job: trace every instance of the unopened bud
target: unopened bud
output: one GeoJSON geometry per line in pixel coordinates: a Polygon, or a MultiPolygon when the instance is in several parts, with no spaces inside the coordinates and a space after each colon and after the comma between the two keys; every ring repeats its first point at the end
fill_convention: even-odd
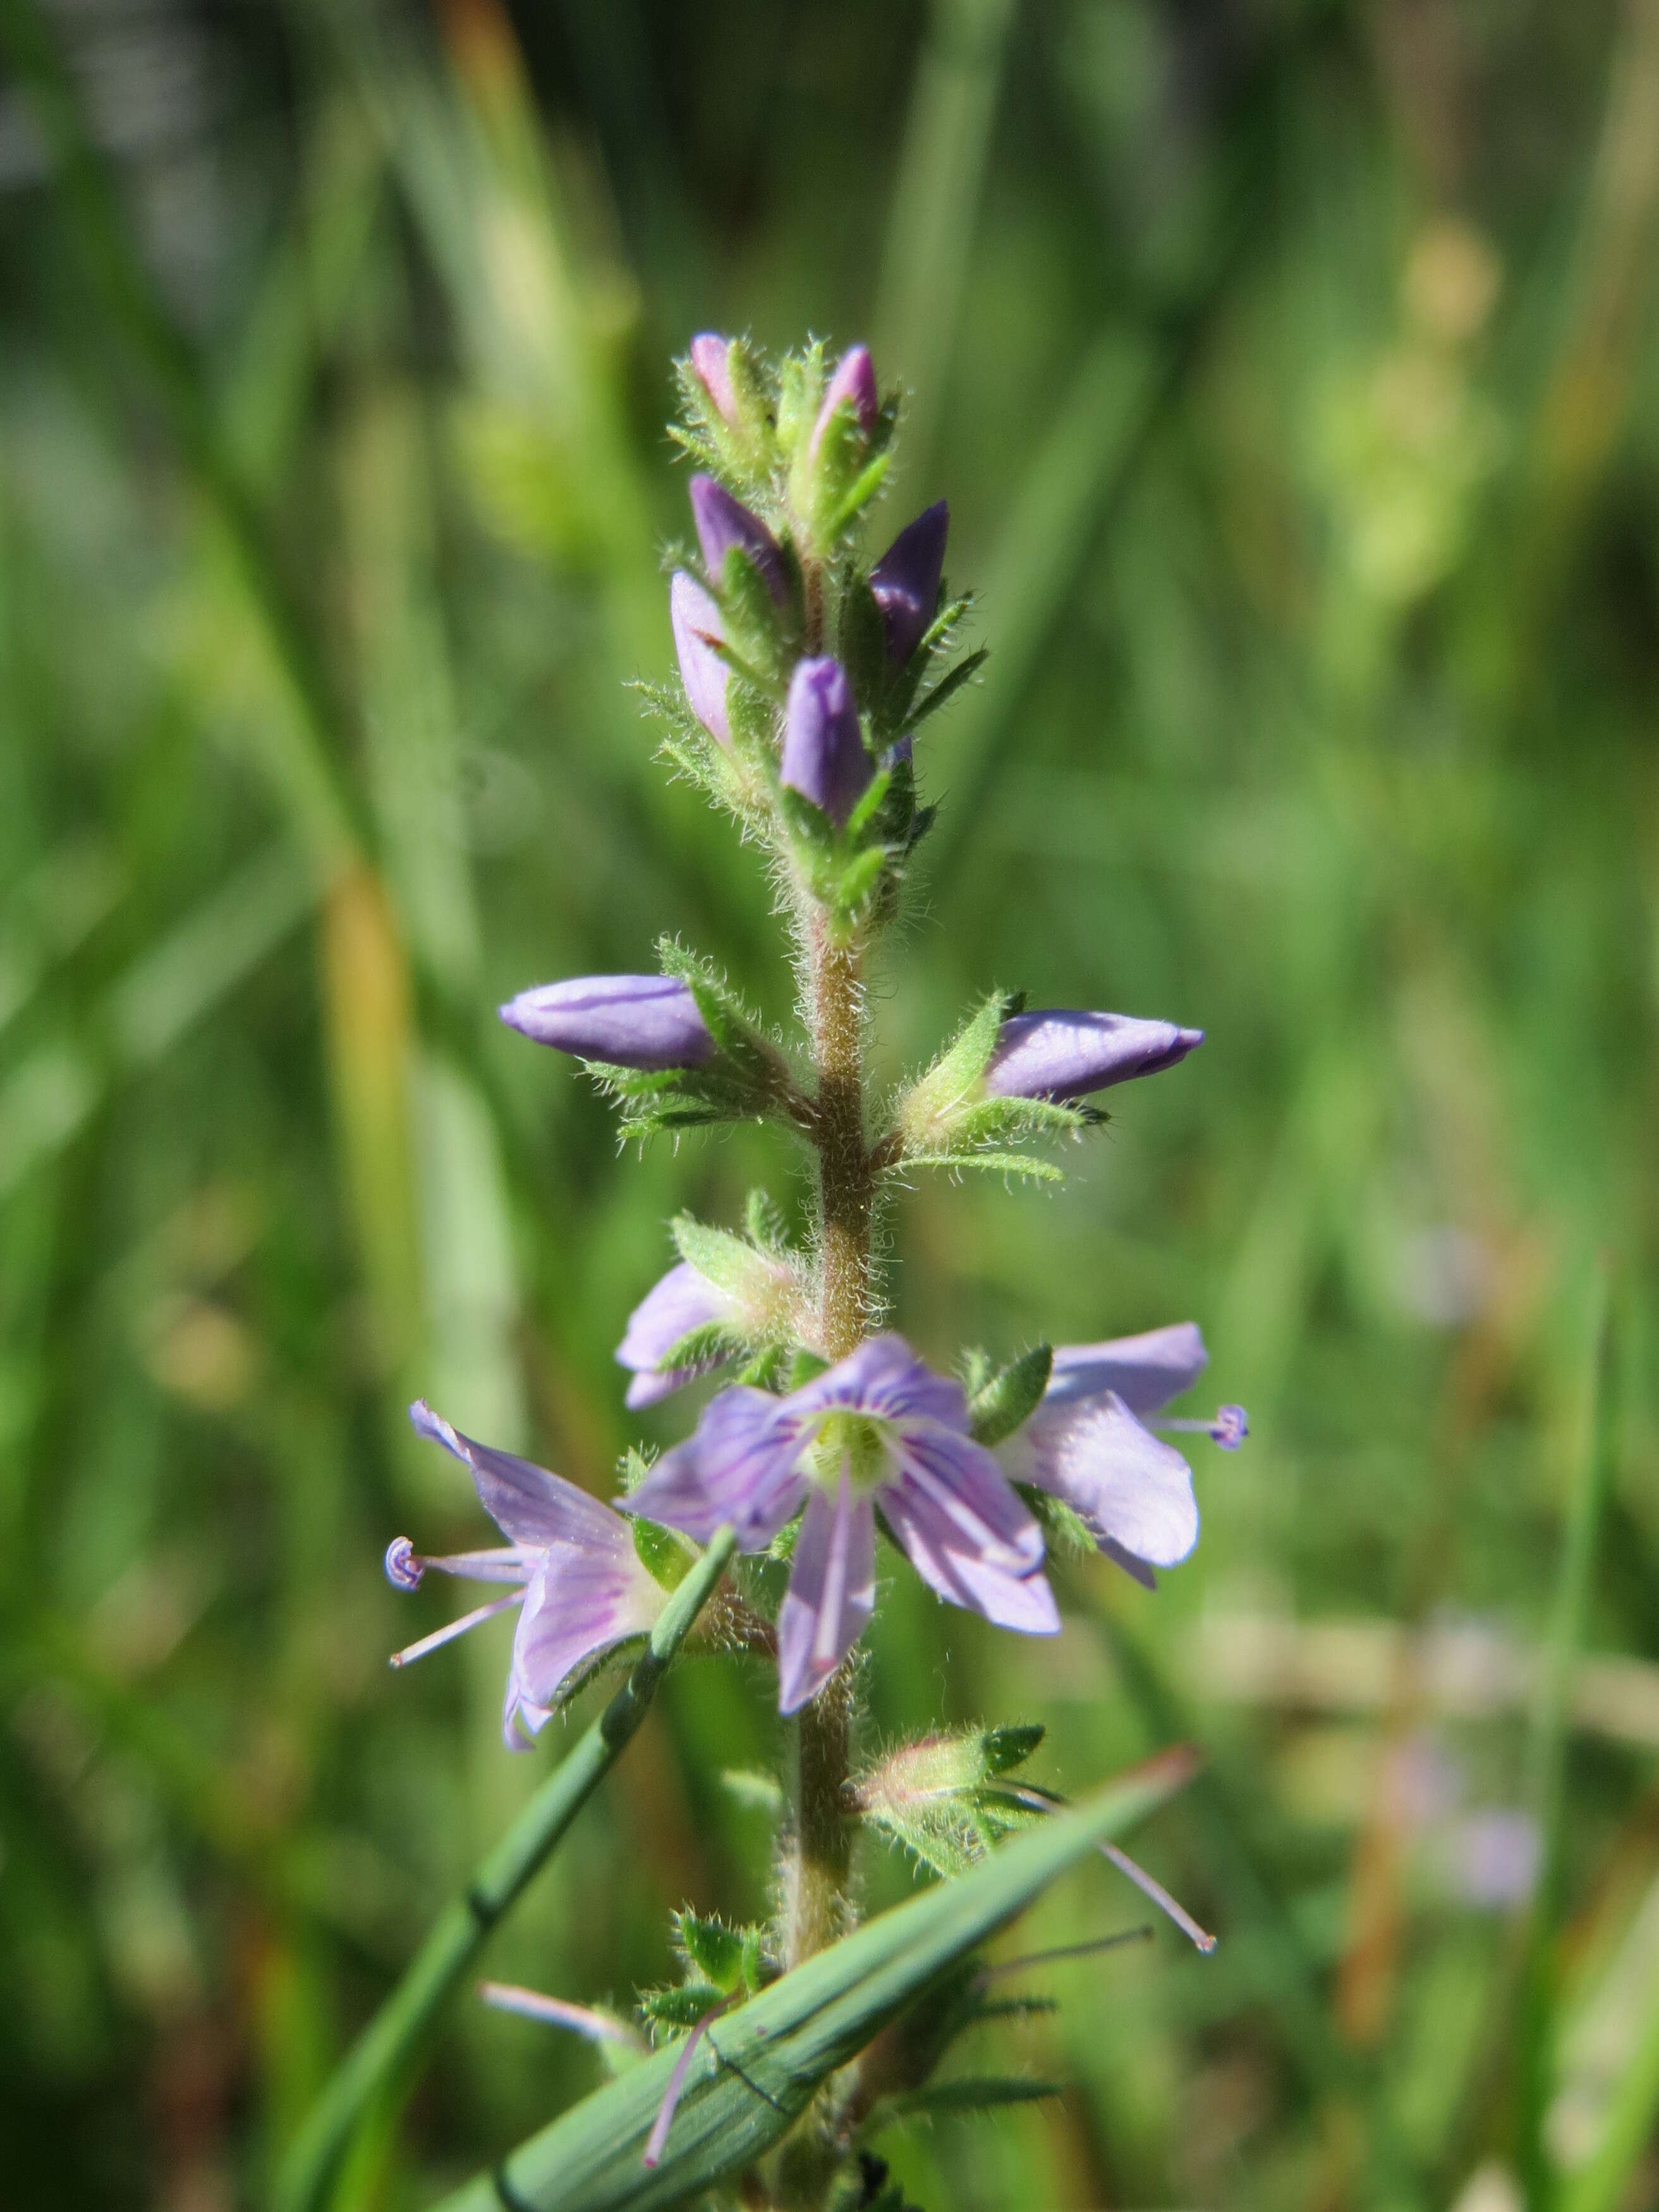
{"type": "Polygon", "coordinates": [[[875,772],[863,742],[855,698],[845,671],[834,658],[804,659],[795,668],[788,695],[781,762],[781,782],[802,794],[842,827],[875,772]]]}

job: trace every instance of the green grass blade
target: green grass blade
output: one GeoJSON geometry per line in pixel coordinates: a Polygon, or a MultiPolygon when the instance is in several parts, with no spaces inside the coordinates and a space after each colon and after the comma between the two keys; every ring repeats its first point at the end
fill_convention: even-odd
{"type": "Polygon", "coordinates": [[[503,2201],[524,2212],[602,2212],[628,2205],[638,2212],[690,2198],[763,2155],[805,2109],[822,2081],[855,2056],[911,1998],[1030,1903],[1047,1884],[1108,1838],[1127,1828],[1182,1786],[1194,1770],[1190,1753],[1177,1749],[1145,1764],[1073,1810],[1054,1816],[959,1879],[938,1885],[817,1954],[709,2029],[680,2099],[660,2165],[647,2170],[641,2156],[679,2053],[667,2049],[582,2101],[510,2155],[497,2172],[481,2175],[445,2202],[441,2212],[499,2212],[503,2201]]]}
{"type": "Polygon", "coordinates": [[[399,2098],[446,2001],[468,1973],[487,1940],[556,1845],[577,1814],[639,1727],[662,1674],[675,1656],[732,1555],[734,1538],[722,1530],[673,1594],[629,1679],[532,1798],[512,1828],[477,1868],[465,1893],[441,1914],[403,1979],[339,2067],[292,2146],[279,2173],[275,2201],[279,2212],[312,2212],[327,2201],[331,2184],[362,2120],[399,2098]]]}

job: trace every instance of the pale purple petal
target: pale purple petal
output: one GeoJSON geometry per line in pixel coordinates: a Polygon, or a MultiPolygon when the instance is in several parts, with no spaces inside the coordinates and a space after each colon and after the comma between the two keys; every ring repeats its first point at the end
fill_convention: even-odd
{"type": "Polygon", "coordinates": [[[1079,1514],[1096,1534],[1153,1566],[1174,1566],[1190,1553],[1197,1540],[1200,1522],[1189,1468],[1179,1452],[1146,1431],[1121,1397],[1109,1392],[1072,1404],[1043,1405],[998,1454],[1012,1480],[1030,1483],[1058,1497],[1079,1514]]]}
{"type": "Polygon", "coordinates": [[[690,478],[689,493],[705,568],[712,582],[720,583],[727,554],[736,547],[750,559],[775,601],[781,606],[787,603],[789,590],[787,573],[777,543],[763,522],[714,479],[700,472],[690,478]]]}
{"type": "Polygon", "coordinates": [[[965,1397],[959,1383],[934,1372],[915,1357],[905,1340],[893,1332],[864,1340],[852,1353],[795,1392],[787,1401],[791,1408],[805,1415],[836,1409],[858,1410],[895,1421],[915,1419],[966,1433],[968,1421],[965,1397]]]}
{"type": "Polygon", "coordinates": [[[692,366],[720,416],[729,424],[734,424],[738,416],[730,366],[733,342],[721,334],[704,332],[693,337],[689,349],[692,366]]]}
{"type": "Polygon", "coordinates": [[[651,1632],[666,1599],[639,1560],[629,1538],[623,1553],[609,1559],[587,1550],[561,1546],[550,1551],[526,1589],[514,1640],[503,1712],[503,1733],[509,1747],[519,1747],[526,1732],[533,1736],[556,1707],[572,1679],[620,1644],[651,1632]]]}
{"type": "Polygon", "coordinates": [[[798,1509],[806,1486],[799,1468],[805,1427],[786,1402],[757,1389],[738,1385],[721,1392],[708,1404],[695,1436],[667,1452],[623,1504],[628,1511],[679,1529],[703,1543],[726,1521],[735,1527],[741,1549],[763,1551],[798,1509]]]}
{"type": "Polygon", "coordinates": [[[908,1474],[881,1489],[879,1502],[888,1525],[921,1577],[945,1601],[979,1613],[996,1625],[1033,1635],[1057,1633],[1060,1624],[1046,1577],[1036,1569],[1015,1573],[977,1549],[963,1524],[963,1516],[933,1486],[921,1483],[908,1474]]]}
{"type": "Polygon", "coordinates": [[[421,1400],[408,1409],[416,1432],[441,1444],[471,1469],[481,1504],[514,1544],[533,1547],[562,1544],[587,1547],[606,1557],[633,1556],[631,1535],[624,1521],[608,1506],[550,1472],[516,1455],[484,1446],[458,1431],[421,1400]]]}
{"type": "Polygon", "coordinates": [[[710,640],[724,642],[726,635],[719,606],[709,593],[684,570],[676,570],[671,580],[670,601],[671,623],[681,678],[692,714],[720,745],[729,748],[732,742],[726,694],[730,671],[710,640]]]}
{"type": "Polygon", "coordinates": [[[1086,1345],[1056,1347],[1043,1409],[1114,1391],[1135,1414],[1143,1415],[1160,1411],[1170,1401],[1190,1387],[1207,1364],[1207,1354],[1198,1325],[1189,1322],[1121,1339],[1086,1345]]]}
{"type": "Polygon", "coordinates": [[[1003,1024],[983,1080],[989,1096],[1069,1101],[1133,1078],[1156,1073],[1176,1064],[1204,1041],[1201,1030],[1105,1012],[1053,1009],[1010,1018],[1003,1024]]]}
{"type": "Polygon", "coordinates": [[[792,677],[786,711],[780,780],[817,805],[841,827],[876,772],[862,738],[856,700],[844,669],[831,657],[799,660],[792,677]]]}
{"type": "Polygon", "coordinates": [[[532,1040],[585,1059],[650,1072],[702,1065],[714,1056],[716,1048],[689,987],[677,979],[659,975],[615,975],[569,979],[526,990],[500,1008],[501,1019],[532,1040]]]}
{"type": "Polygon", "coordinates": [[[842,359],[827,385],[809,445],[813,458],[831,421],[841,406],[850,404],[860,431],[867,437],[875,427],[878,409],[878,398],[872,357],[866,347],[860,344],[850,349],[842,359]]]}
{"type": "Polygon", "coordinates": [[[791,1576],[777,1623],[780,1711],[789,1715],[814,1697],[861,1635],[872,1613],[874,1599],[874,1513],[869,1498],[854,1498],[844,1473],[834,1499],[821,1486],[811,1490],[795,1547],[791,1576]]]}
{"type": "Polygon", "coordinates": [[[721,1362],[716,1359],[659,1372],[660,1364],[676,1345],[694,1331],[730,1317],[731,1304],[707,1279],[684,1261],[665,1273],[629,1316],[624,1337],[615,1355],[617,1362],[635,1372],[626,1395],[626,1406],[635,1410],[662,1400],[721,1362]]]}
{"type": "Polygon", "coordinates": [[[940,501],[917,517],[900,532],[871,572],[870,586],[884,619],[888,657],[896,665],[908,661],[933,618],[938,605],[949,519],[947,501],[940,501]]]}

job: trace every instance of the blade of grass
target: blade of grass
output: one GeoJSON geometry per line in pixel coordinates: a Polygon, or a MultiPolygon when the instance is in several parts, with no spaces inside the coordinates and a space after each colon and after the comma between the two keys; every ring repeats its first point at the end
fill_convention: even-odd
{"type": "Polygon", "coordinates": [[[1528,2212],[1547,2212],[1556,2201],[1555,2177],[1543,2130],[1553,2084],[1559,1972],[1558,1948],[1564,1905],[1562,1853],[1565,1765],[1572,1674],[1583,1639],[1599,1534],[1608,1489],[1611,1429],[1608,1380],[1612,1334],[1606,1264],[1598,1266],[1589,1292],[1583,1392],[1573,1456],[1572,1487],[1554,1597],[1545,1669],[1528,1748],[1528,1796],[1540,1838],[1540,1873],[1527,1933],[1517,2033],[1516,2167],[1528,2212]]]}
{"type": "Polygon", "coordinates": [[[485,1942],[556,1846],[576,1814],[639,1728],[659,1681],[732,1559],[735,1539],[723,1529],[672,1595],[629,1679],[531,1800],[516,1822],[478,1867],[464,1893],[441,1914],[409,1969],[341,2064],[283,2161],[274,2198],[278,2212],[313,2212],[328,2201],[332,2181],[357,2130],[372,2111],[381,2118],[406,2094],[416,2062],[452,1993],[465,1980],[485,1942]]]}

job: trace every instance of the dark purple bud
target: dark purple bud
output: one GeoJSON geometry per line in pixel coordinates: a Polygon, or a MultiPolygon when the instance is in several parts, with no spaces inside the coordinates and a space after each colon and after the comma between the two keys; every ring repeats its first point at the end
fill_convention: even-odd
{"type": "Polygon", "coordinates": [[[810,451],[814,459],[829,425],[839,408],[850,401],[862,434],[867,438],[875,427],[878,409],[878,398],[872,357],[866,347],[857,345],[843,356],[826,388],[811,436],[810,451]]]}
{"type": "Polygon", "coordinates": [[[733,341],[721,335],[707,331],[692,337],[689,349],[692,366],[719,414],[728,424],[736,425],[737,406],[730,366],[733,341]]]}
{"type": "Polygon", "coordinates": [[[728,669],[714,646],[726,638],[719,606],[708,592],[684,571],[675,571],[671,580],[671,622],[682,681],[693,714],[720,745],[730,748],[731,730],[727,704],[728,669]]]}
{"type": "Polygon", "coordinates": [[[787,576],[779,546],[763,522],[708,475],[698,473],[690,480],[690,497],[705,568],[711,580],[719,582],[728,551],[736,547],[750,556],[777,605],[783,605],[789,597],[787,576]]]}
{"type": "Polygon", "coordinates": [[[870,587],[883,616],[889,659],[896,665],[908,661],[933,618],[938,604],[948,526],[948,502],[941,500],[919,515],[899,533],[871,573],[870,587]]]}
{"type": "Polygon", "coordinates": [[[862,740],[855,698],[845,672],[834,658],[800,660],[793,674],[787,708],[781,763],[781,782],[813,802],[842,827],[875,772],[862,740]]]}
{"type": "Polygon", "coordinates": [[[689,987],[676,979],[658,975],[619,975],[571,979],[522,992],[499,1010],[503,1021],[532,1040],[581,1058],[644,1071],[658,1071],[702,1065],[714,1057],[716,1048],[689,987]]]}
{"type": "Polygon", "coordinates": [[[991,1096],[1072,1102],[1106,1087],[1175,1065],[1203,1041],[1204,1031],[1105,1012],[1050,1010],[1013,1017],[1003,1023],[984,1080],[991,1096]]]}

